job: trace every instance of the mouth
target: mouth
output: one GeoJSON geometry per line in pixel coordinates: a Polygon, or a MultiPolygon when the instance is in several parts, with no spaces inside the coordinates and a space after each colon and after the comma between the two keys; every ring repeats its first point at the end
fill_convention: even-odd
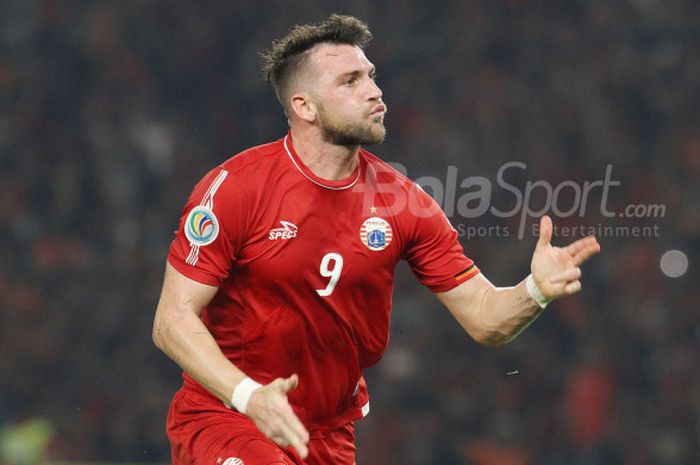
{"type": "Polygon", "coordinates": [[[369,116],[374,117],[380,117],[384,115],[386,113],[387,109],[386,105],[382,104],[377,104],[372,111],[369,116]]]}

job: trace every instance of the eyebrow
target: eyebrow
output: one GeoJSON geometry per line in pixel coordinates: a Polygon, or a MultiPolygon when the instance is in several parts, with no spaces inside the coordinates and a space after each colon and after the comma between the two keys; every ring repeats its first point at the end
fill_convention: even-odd
{"type": "MultiPolygon", "coordinates": [[[[362,72],[361,70],[354,70],[342,74],[338,76],[338,80],[350,77],[355,77],[363,73],[362,72]]],[[[368,72],[369,77],[376,75],[376,67],[372,66],[368,72]]]]}

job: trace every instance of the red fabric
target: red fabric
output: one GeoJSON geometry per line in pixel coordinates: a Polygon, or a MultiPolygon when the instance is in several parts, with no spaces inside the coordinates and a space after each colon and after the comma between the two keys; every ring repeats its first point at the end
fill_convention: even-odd
{"type": "Polygon", "coordinates": [[[171,444],[173,465],[326,465],[330,464],[343,465],[355,465],[354,427],[351,422],[321,437],[313,439],[309,442],[309,456],[303,461],[294,450],[280,448],[260,432],[249,417],[215,403],[195,392],[183,389],[174,396],[168,418],[168,433],[171,444]]]}
{"type": "MultiPolygon", "coordinates": [[[[407,259],[419,280],[434,291],[446,291],[475,275],[472,261],[465,257],[457,236],[437,204],[416,185],[366,151],[361,151],[358,170],[345,180],[325,181],[313,175],[294,152],[290,137],[247,150],[208,173],[194,190],[186,206],[167,260],[182,274],[203,283],[221,287],[201,317],[226,356],[256,382],[265,383],[297,372],[301,385],[289,395],[291,406],[312,434],[332,430],[361,416],[361,408],[369,401],[361,370],[378,362],[387,345],[394,269],[401,257],[407,259]],[[195,248],[183,231],[189,213],[200,206],[212,207],[220,232],[212,243],[195,248]],[[372,232],[375,224],[389,225],[382,232],[372,232]],[[332,286],[333,271],[340,277],[332,286]],[[370,236],[376,241],[371,248],[367,241],[370,236]],[[332,290],[325,297],[318,292],[332,290]]],[[[185,375],[185,387],[207,395],[207,391],[185,375]]]]}

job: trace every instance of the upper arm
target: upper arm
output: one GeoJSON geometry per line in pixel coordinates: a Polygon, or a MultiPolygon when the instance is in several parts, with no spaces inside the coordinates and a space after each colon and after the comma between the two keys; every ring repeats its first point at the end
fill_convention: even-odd
{"type": "Polygon", "coordinates": [[[239,182],[233,182],[229,170],[219,166],[206,174],[194,188],[183,210],[177,231],[169,249],[162,291],[155,315],[153,337],[159,348],[175,332],[189,325],[200,326],[199,318],[204,307],[208,305],[229,273],[246,235],[248,209],[245,185],[239,182]]]}
{"type": "Polygon", "coordinates": [[[178,271],[169,263],[167,263],[161,296],[157,307],[154,325],[154,338],[156,338],[161,327],[169,319],[188,314],[193,314],[200,316],[203,308],[211,301],[218,290],[218,287],[201,283],[187,277],[178,271]]]}
{"type": "Polygon", "coordinates": [[[221,286],[235,263],[248,236],[248,228],[251,199],[246,183],[242,182],[240,173],[233,167],[229,167],[232,171],[218,167],[205,175],[194,188],[183,209],[178,228],[170,248],[167,259],[170,265],[184,275],[198,282],[212,286],[221,286]]]}
{"type": "Polygon", "coordinates": [[[445,292],[439,292],[435,293],[438,300],[447,308],[463,327],[475,340],[480,341],[482,338],[479,313],[484,299],[488,292],[495,287],[481,272],[468,280],[445,292]]]}

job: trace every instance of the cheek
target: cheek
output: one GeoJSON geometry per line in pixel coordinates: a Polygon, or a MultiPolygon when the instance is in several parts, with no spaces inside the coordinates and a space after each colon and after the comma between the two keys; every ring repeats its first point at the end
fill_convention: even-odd
{"type": "Polygon", "coordinates": [[[338,108],[349,108],[347,109],[357,108],[361,107],[363,100],[360,94],[360,89],[357,87],[342,87],[333,96],[333,104],[338,108]]]}
{"type": "Polygon", "coordinates": [[[358,110],[361,106],[352,97],[346,96],[342,96],[327,102],[324,108],[326,115],[334,119],[344,119],[355,116],[358,110]]]}
{"type": "Polygon", "coordinates": [[[338,123],[350,120],[355,120],[362,116],[363,109],[362,100],[358,97],[356,89],[347,88],[341,88],[335,92],[327,94],[323,100],[321,109],[322,117],[327,121],[338,123]]]}

